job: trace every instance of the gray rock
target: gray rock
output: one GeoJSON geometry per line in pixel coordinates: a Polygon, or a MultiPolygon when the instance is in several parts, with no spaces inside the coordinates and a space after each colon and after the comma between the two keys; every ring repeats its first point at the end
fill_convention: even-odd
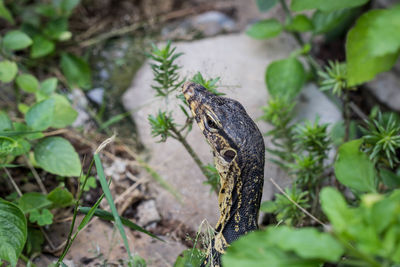
{"type": "Polygon", "coordinates": [[[103,103],[104,93],[105,88],[95,88],[91,90],[87,93],[88,98],[92,101],[99,105],[101,105],[103,103]]]}
{"type": "MultiPolygon", "coordinates": [[[[178,107],[178,100],[170,96],[168,108],[163,100],[154,101],[154,93],[151,88],[152,80],[152,73],[149,65],[145,64],[138,72],[131,88],[127,90],[123,97],[123,102],[127,110],[134,110],[141,107],[138,111],[133,114],[141,140],[148,149],[151,156],[150,164],[156,169],[167,182],[180,191],[183,197],[181,204],[167,192],[159,189],[156,201],[162,216],[168,218],[173,217],[196,229],[200,222],[205,218],[212,224],[216,223],[218,216],[217,200],[215,194],[209,192],[209,188],[203,185],[204,179],[203,175],[180,143],[172,139],[164,143],[157,143],[151,135],[151,129],[147,119],[148,114],[155,114],[159,109],[171,111],[177,123],[184,123],[184,117],[178,107]]],[[[279,38],[267,41],[256,41],[243,34],[234,34],[196,41],[189,43],[176,43],[177,52],[183,52],[184,56],[179,58],[179,65],[183,66],[181,74],[187,77],[191,77],[199,71],[206,77],[221,76],[220,91],[226,93],[229,97],[239,100],[244,106],[251,117],[255,119],[261,131],[266,133],[272,127],[256,119],[262,115],[261,107],[266,104],[268,98],[264,80],[265,68],[271,61],[284,58],[296,47],[290,37],[283,35],[279,38]]],[[[290,183],[283,171],[270,162],[266,160],[265,175],[264,200],[270,199],[275,190],[269,182],[269,178],[273,178],[284,186],[290,183]]],[[[210,149],[198,127],[194,127],[187,139],[202,160],[207,163],[212,163],[212,157],[210,149]]]]}
{"type": "Polygon", "coordinates": [[[386,72],[378,75],[374,80],[366,84],[369,91],[374,95],[382,102],[392,109],[400,112],[400,80],[399,76],[396,71],[389,71],[391,72],[386,72]]]}
{"type": "Polygon", "coordinates": [[[165,26],[162,30],[162,36],[166,39],[189,39],[196,36],[200,35],[203,37],[211,37],[221,33],[232,32],[237,29],[235,21],[231,18],[221,12],[215,11],[210,11],[194,16],[190,17],[184,20],[170,23],[165,26]]]}
{"type": "Polygon", "coordinates": [[[85,127],[87,126],[87,122],[90,120],[90,116],[86,110],[88,105],[88,101],[86,98],[85,94],[79,89],[73,89],[71,93],[70,95],[69,93],[69,98],[72,102],[72,105],[74,108],[78,113],[78,115],[76,119],[72,125],[72,127],[85,127]]]}
{"type": "MultiPolygon", "coordinates": [[[[182,197],[182,202],[177,201],[172,195],[162,188],[153,186],[149,187],[156,195],[156,204],[161,216],[166,219],[175,219],[196,230],[205,218],[212,226],[216,223],[219,216],[217,198],[215,194],[211,192],[209,187],[202,184],[205,180],[201,172],[182,145],[173,139],[169,139],[164,143],[158,143],[151,135],[151,129],[147,119],[149,114],[155,115],[160,109],[171,111],[177,124],[183,124],[185,119],[178,106],[179,102],[174,95],[168,98],[168,107],[164,99],[154,99],[154,91],[151,87],[153,76],[148,61],[137,73],[132,85],[123,96],[123,104],[127,110],[138,110],[132,114],[137,125],[138,133],[150,156],[149,164],[171,185],[178,190],[182,197]]],[[[229,97],[240,101],[264,134],[272,127],[258,119],[262,114],[261,107],[267,104],[268,97],[264,79],[266,66],[273,61],[287,57],[297,47],[289,36],[283,35],[275,39],[264,41],[254,40],[243,34],[232,34],[186,43],[175,43],[176,51],[185,53],[179,60],[178,64],[182,66],[181,73],[182,77],[190,78],[199,71],[207,78],[221,77],[218,90],[225,93],[229,97]]],[[[340,112],[326,99],[325,95],[310,85],[303,92],[298,111],[304,118],[314,119],[316,114],[320,112],[321,122],[331,122],[340,119],[340,112]]],[[[266,159],[265,170],[265,180],[263,200],[269,200],[277,190],[270,182],[271,177],[283,187],[288,186],[291,182],[287,175],[274,164],[266,159]]],[[[209,163],[213,162],[210,148],[198,127],[194,126],[187,139],[204,163],[209,163]]],[[[267,138],[265,146],[270,146],[267,138]]],[[[267,152],[266,158],[272,158],[267,152]]]]}
{"type": "Polygon", "coordinates": [[[160,222],[161,218],[157,210],[155,200],[151,199],[151,200],[144,201],[140,203],[137,207],[137,210],[138,224],[143,227],[147,226],[153,223],[160,222]]]}

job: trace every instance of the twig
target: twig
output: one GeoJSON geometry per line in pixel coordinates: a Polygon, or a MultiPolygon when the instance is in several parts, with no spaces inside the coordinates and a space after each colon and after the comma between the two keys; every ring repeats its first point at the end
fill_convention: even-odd
{"type": "Polygon", "coordinates": [[[368,120],[368,116],[356,105],[355,106],[354,102],[350,101],[349,104],[349,106],[357,115],[358,116],[362,119],[364,120],[368,120]]]}
{"type": "Polygon", "coordinates": [[[23,196],[22,195],[22,193],[13,179],[11,175],[7,169],[8,168],[3,167],[3,168],[5,171],[12,185],[16,191],[19,197],[23,196]]]}
{"type": "Polygon", "coordinates": [[[305,209],[302,207],[296,202],[287,194],[284,191],[271,177],[270,180],[272,183],[286,198],[307,215],[318,223],[322,225],[324,228],[328,228],[328,226],[322,222],[317,218],[310,213],[305,209]]]}
{"type": "Polygon", "coordinates": [[[132,193],[138,186],[148,181],[148,179],[147,177],[144,177],[142,178],[134,184],[132,185],[128,188],[120,195],[114,201],[116,205],[120,202],[124,200],[127,196],[128,195],[132,193]]]}
{"type": "Polygon", "coordinates": [[[51,250],[54,250],[55,248],[55,246],[44,230],[43,227],[40,226],[39,228],[46,240],[50,246],[51,250]]]}
{"type": "Polygon", "coordinates": [[[44,135],[44,136],[49,137],[47,136],[52,136],[62,134],[68,132],[68,129],[64,128],[65,129],[60,129],[53,131],[49,132],[45,132],[44,135]]]}
{"type": "Polygon", "coordinates": [[[42,193],[47,195],[47,191],[39,175],[36,170],[32,165],[29,160],[26,156],[27,155],[23,155],[24,159],[32,173],[42,192],[42,193]]]}

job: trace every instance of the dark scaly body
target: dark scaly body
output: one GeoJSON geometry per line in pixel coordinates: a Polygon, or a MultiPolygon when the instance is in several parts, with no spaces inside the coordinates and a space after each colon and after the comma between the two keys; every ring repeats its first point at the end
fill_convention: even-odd
{"type": "Polygon", "coordinates": [[[183,86],[183,93],[198,124],[208,142],[213,150],[215,164],[220,176],[221,187],[218,198],[220,213],[220,217],[215,230],[215,236],[208,250],[208,256],[202,267],[209,263],[213,266],[220,266],[220,258],[229,244],[248,232],[258,228],[258,215],[262,193],[264,178],[264,156],[265,150],[263,138],[259,130],[240,103],[234,100],[212,94],[200,85],[187,81],[183,86]]]}

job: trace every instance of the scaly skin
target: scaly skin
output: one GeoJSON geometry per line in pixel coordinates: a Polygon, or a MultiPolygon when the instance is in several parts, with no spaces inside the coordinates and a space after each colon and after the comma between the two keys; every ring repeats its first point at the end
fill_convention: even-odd
{"type": "Polygon", "coordinates": [[[221,266],[221,256],[229,244],[248,232],[258,228],[258,215],[262,193],[264,178],[265,147],[262,135],[256,125],[239,102],[228,98],[214,95],[201,86],[192,82],[186,82],[183,86],[183,93],[195,118],[197,123],[213,151],[215,166],[219,173],[221,187],[218,197],[220,217],[215,228],[215,236],[208,250],[207,257],[202,266],[211,263],[211,266],[221,266]]]}

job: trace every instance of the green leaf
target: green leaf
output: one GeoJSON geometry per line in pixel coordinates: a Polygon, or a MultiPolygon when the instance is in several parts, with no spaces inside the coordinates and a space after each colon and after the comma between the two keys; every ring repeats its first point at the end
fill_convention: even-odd
{"type": "Polygon", "coordinates": [[[14,139],[9,137],[1,136],[0,137],[0,158],[5,157],[9,156],[7,155],[12,155],[15,150],[18,146],[18,142],[14,139]]]}
{"type": "Polygon", "coordinates": [[[38,81],[33,75],[29,74],[21,74],[16,78],[16,82],[19,88],[27,92],[31,93],[35,93],[39,88],[39,83],[38,81]]]}
{"type": "Polygon", "coordinates": [[[8,116],[6,112],[2,111],[0,111],[0,132],[7,130],[12,130],[12,123],[8,116]]]}
{"type": "Polygon", "coordinates": [[[55,99],[47,99],[37,103],[31,107],[29,109],[25,115],[25,119],[27,123],[27,125],[33,129],[34,130],[44,130],[51,126],[54,114],[55,99]]]}
{"type": "Polygon", "coordinates": [[[333,11],[342,9],[347,8],[355,7],[363,5],[369,1],[367,0],[337,0],[333,1],[321,0],[293,0],[291,3],[291,9],[294,11],[300,11],[312,9],[317,9],[323,11],[333,11]]]}
{"type": "Polygon", "coordinates": [[[53,203],[53,207],[57,208],[70,206],[71,205],[73,204],[73,196],[68,190],[68,189],[62,187],[58,187],[54,189],[47,195],[47,199],[51,201],[53,203]]]}
{"type": "Polygon", "coordinates": [[[363,142],[362,139],[359,139],[348,142],[344,144],[339,147],[337,159],[334,165],[334,169],[336,177],[342,184],[356,191],[361,192],[376,192],[376,175],[374,165],[369,159],[367,155],[360,151],[360,146],[363,142]]]}
{"type": "Polygon", "coordinates": [[[73,10],[80,2],[80,0],[62,0],[61,3],[61,8],[64,14],[69,15],[73,10]]]}
{"type": "Polygon", "coordinates": [[[204,256],[201,251],[195,248],[191,249],[188,249],[183,251],[177,258],[176,263],[175,261],[174,267],[196,267],[201,266],[202,263],[204,259],[204,256]]]}
{"type": "Polygon", "coordinates": [[[58,80],[57,78],[51,77],[53,78],[49,78],[43,81],[40,86],[40,91],[46,95],[50,96],[56,89],[57,88],[58,80]]]}
{"type": "Polygon", "coordinates": [[[277,206],[275,202],[273,201],[266,201],[262,202],[260,207],[260,211],[268,213],[272,213],[276,211],[277,206]]]}
{"type": "Polygon", "coordinates": [[[293,251],[302,258],[307,259],[320,259],[331,262],[337,262],[341,257],[344,252],[344,250],[340,243],[329,234],[320,232],[314,228],[305,228],[297,229],[284,226],[274,228],[268,228],[268,240],[274,243],[283,250],[288,251],[293,251]]]}
{"type": "Polygon", "coordinates": [[[278,20],[274,19],[267,19],[255,23],[249,27],[249,29],[245,32],[251,37],[257,39],[267,39],[272,38],[278,36],[281,32],[283,28],[283,27],[278,20]]]}
{"type": "Polygon", "coordinates": [[[11,265],[15,267],[17,263],[17,260],[19,257],[25,244],[27,237],[27,224],[26,219],[23,213],[17,206],[10,202],[4,200],[0,198],[0,261],[4,260],[8,261],[11,265]]]}
{"type": "Polygon", "coordinates": [[[306,16],[302,14],[295,16],[291,22],[291,23],[285,26],[286,30],[290,31],[299,32],[305,32],[309,31],[313,29],[313,24],[311,20],[306,16]]]}
{"type": "Polygon", "coordinates": [[[45,170],[51,173],[62,176],[79,176],[81,172],[81,165],[79,157],[72,145],[65,139],[61,137],[46,137],[48,138],[41,139],[34,149],[34,153],[35,159],[38,165],[45,170]]]}
{"type": "Polygon", "coordinates": [[[42,246],[44,242],[44,237],[41,231],[32,227],[28,227],[28,234],[25,248],[26,252],[28,255],[29,256],[35,253],[40,253],[42,250],[42,246]]]}
{"type": "Polygon", "coordinates": [[[58,94],[54,94],[51,98],[55,101],[53,117],[51,125],[51,127],[58,128],[63,128],[73,123],[78,115],[78,113],[71,105],[67,98],[63,96],[58,94]]]}
{"type": "Polygon", "coordinates": [[[32,44],[32,40],[31,39],[28,35],[21,31],[17,30],[11,30],[13,31],[8,31],[5,35],[2,42],[5,49],[12,51],[24,49],[32,44]]]}
{"type": "Polygon", "coordinates": [[[306,75],[303,66],[301,62],[295,58],[290,57],[290,58],[285,59],[272,62],[267,68],[266,73],[266,82],[269,94],[274,98],[284,98],[288,100],[294,99],[300,92],[306,79],[306,75]]]}
{"type": "Polygon", "coordinates": [[[33,223],[38,222],[36,223],[40,226],[48,225],[52,224],[53,220],[53,215],[48,209],[44,209],[40,210],[36,209],[32,211],[29,216],[29,221],[33,223]]]}
{"type": "Polygon", "coordinates": [[[379,168],[379,173],[383,183],[388,187],[391,189],[399,188],[400,186],[400,175],[398,175],[386,169],[381,168],[380,170],[379,168]]]}
{"type": "Polygon", "coordinates": [[[349,209],[345,200],[343,196],[335,189],[331,187],[324,187],[320,193],[321,207],[323,211],[328,218],[333,227],[336,232],[340,233],[347,229],[350,220],[354,218],[353,212],[349,209]]]}
{"type": "Polygon", "coordinates": [[[261,12],[265,12],[272,8],[273,7],[277,4],[278,0],[256,0],[256,1],[258,8],[261,12]]]}
{"type": "Polygon", "coordinates": [[[0,81],[6,83],[8,83],[12,81],[15,77],[18,71],[18,68],[16,63],[11,61],[5,60],[0,62],[0,81]]]}
{"type": "Polygon", "coordinates": [[[61,57],[61,68],[71,88],[78,87],[84,89],[91,89],[91,71],[88,63],[81,58],[69,53],[63,53],[61,57]]]}
{"type": "Polygon", "coordinates": [[[229,246],[226,252],[222,257],[222,266],[237,267],[250,266],[254,267],[275,266],[283,267],[285,266],[308,267],[316,267],[323,263],[319,260],[315,260],[303,259],[294,253],[282,250],[277,244],[279,240],[270,239],[271,231],[267,231],[260,231],[252,232],[240,238],[229,246]]]}
{"type": "Polygon", "coordinates": [[[349,87],[374,79],[373,78],[379,73],[389,70],[395,63],[399,55],[400,49],[400,31],[398,30],[400,26],[400,4],[394,8],[387,10],[376,10],[370,11],[362,15],[357,21],[355,27],[350,30],[347,37],[346,46],[347,71],[349,87]]]}
{"type": "Polygon", "coordinates": [[[343,9],[345,10],[340,10],[329,12],[319,11],[319,10],[315,12],[314,13],[312,17],[312,21],[314,28],[313,32],[315,33],[313,34],[320,34],[327,33],[333,30],[340,25],[341,25],[342,22],[347,20],[353,16],[354,10],[352,9],[343,9]]]}
{"type": "Polygon", "coordinates": [[[22,195],[18,201],[18,205],[25,214],[27,213],[31,213],[32,211],[48,207],[52,204],[52,202],[48,200],[46,196],[43,194],[36,192],[30,192],[22,195]]]}
{"type": "Polygon", "coordinates": [[[0,0],[0,17],[1,17],[7,20],[9,23],[14,24],[14,20],[11,13],[10,12],[4,4],[4,1],[2,0],[0,0]]]}
{"type": "Polygon", "coordinates": [[[65,17],[57,17],[59,16],[55,17],[49,21],[48,22],[45,27],[44,30],[45,35],[49,37],[54,40],[58,40],[61,41],[63,40],[63,36],[67,31],[68,33],[68,19],[65,17]]]}
{"type": "Polygon", "coordinates": [[[30,57],[34,59],[42,57],[47,55],[51,53],[55,50],[55,46],[54,42],[40,35],[35,35],[33,39],[33,44],[30,51],[30,57]]]}

